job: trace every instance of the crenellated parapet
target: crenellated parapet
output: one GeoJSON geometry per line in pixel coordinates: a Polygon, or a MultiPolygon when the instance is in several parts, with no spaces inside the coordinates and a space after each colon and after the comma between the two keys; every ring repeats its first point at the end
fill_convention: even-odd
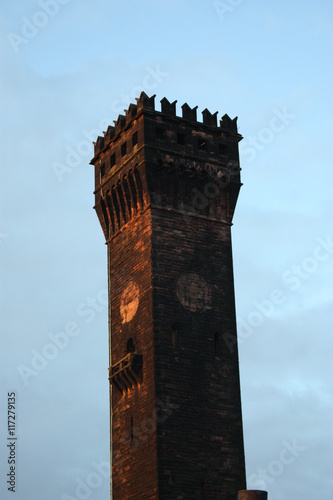
{"type": "Polygon", "coordinates": [[[95,168],[95,207],[107,241],[112,238],[130,221],[149,207],[158,207],[217,220],[226,224],[231,224],[240,186],[240,174],[238,144],[242,137],[237,131],[237,117],[232,119],[225,113],[218,125],[217,112],[211,113],[207,108],[202,111],[202,121],[197,120],[197,106],[192,108],[185,102],[181,107],[183,116],[177,116],[176,101],[170,102],[165,96],[161,101],[161,108],[158,112],[155,107],[155,95],[149,97],[143,91],[135,104],[131,103],[125,113],[119,115],[113,126],[109,126],[103,136],[99,136],[95,144],[95,155],[91,162],[95,168]]]}
{"type": "Polygon", "coordinates": [[[226,114],[223,115],[218,126],[217,119],[218,112],[211,113],[207,108],[202,111],[202,122],[198,121],[197,116],[197,110],[198,106],[191,108],[186,102],[181,106],[182,110],[182,115],[178,116],[176,112],[176,106],[177,100],[171,103],[165,96],[161,101],[161,107],[159,111],[155,107],[155,95],[148,97],[145,92],[141,92],[140,98],[136,98],[137,104],[130,103],[128,109],[124,111],[126,115],[120,114],[114,122],[114,127],[109,126],[104,136],[99,136],[94,144],[95,146],[95,156],[103,150],[112,140],[116,140],[121,133],[127,129],[134,118],[138,118],[144,112],[151,112],[158,113],[162,115],[196,123],[200,125],[205,125],[209,127],[213,127],[221,131],[228,131],[237,134],[237,116],[233,120],[226,114]]]}

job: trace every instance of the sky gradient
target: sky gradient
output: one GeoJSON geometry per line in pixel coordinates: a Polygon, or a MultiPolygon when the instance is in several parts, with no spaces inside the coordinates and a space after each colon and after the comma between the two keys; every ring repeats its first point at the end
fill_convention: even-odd
{"type": "MultiPolygon", "coordinates": [[[[333,275],[332,176],[332,23],[333,4],[328,0],[314,1],[182,0],[139,0],[80,2],[76,0],[1,1],[1,119],[2,163],[0,239],[1,273],[1,418],[6,421],[8,392],[17,392],[17,500],[106,500],[110,497],[107,464],[109,460],[108,349],[106,292],[107,286],[106,245],[93,206],[93,142],[143,90],[149,95],[156,94],[157,110],[161,99],[178,100],[177,115],[183,103],[213,112],[238,116],[239,131],[244,137],[241,146],[242,185],[232,229],[242,398],[248,488],[269,490],[269,500],[332,500],[332,281],[333,275]]],[[[5,425],[0,434],[1,479],[0,496],[5,500],[14,497],[3,482],[8,471],[5,425]]]]}

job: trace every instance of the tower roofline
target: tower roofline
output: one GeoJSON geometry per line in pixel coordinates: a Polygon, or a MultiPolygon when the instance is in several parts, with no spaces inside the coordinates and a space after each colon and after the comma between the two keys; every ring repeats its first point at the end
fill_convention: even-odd
{"type": "Polygon", "coordinates": [[[206,108],[202,111],[203,118],[200,122],[197,118],[197,110],[198,106],[191,108],[186,102],[181,106],[182,110],[182,116],[176,115],[176,106],[177,100],[171,103],[165,96],[161,100],[161,110],[155,109],[155,94],[150,97],[142,90],[139,98],[136,98],[137,104],[131,103],[128,108],[124,110],[125,115],[119,114],[117,120],[114,120],[114,126],[109,126],[106,132],[104,132],[104,136],[99,136],[94,143],[94,158],[89,162],[93,165],[100,153],[107,149],[110,143],[117,140],[124,130],[130,127],[131,122],[140,118],[141,114],[159,114],[172,118],[186,122],[196,123],[199,127],[206,127],[210,129],[216,129],[216,131],[225,131],[238,137],[239,142],[243,137],[238,133],[237,122],[238,116],[232,119],[228,114],[224,114],[220,120],[218,126],[217,119],[218,112],[212,113],[206,108]]]}

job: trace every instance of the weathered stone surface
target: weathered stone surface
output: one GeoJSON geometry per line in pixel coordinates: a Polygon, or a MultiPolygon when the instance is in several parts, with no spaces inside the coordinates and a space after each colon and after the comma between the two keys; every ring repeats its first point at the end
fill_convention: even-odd
{"type": "Polygon", "coordinates": [[[142,356],[142,373],[131,386],[130,372],[123,371],[124,387],[111,386],[112,428],[112,486],[114,500],[143,499],[236,499],[238,490],[245,488],[245,474],[235,311],[231,240],[231,225],[240,185],[238,143],[241,139],[235,122],[225,114],[218,127],[216,115],[204,110],[203,123],[196,120],[196,109],[183,104],[183,117],[176,117],[176,104],[162,99],[162,112],[155,111],[154,96],[150,98],[143,93],[135,104],[96,142],[93,163],[95,167],[95,206],[108,246],[108,267],[110,287],[110,365],[115,366],[111,374],[125,363],[129,352],[142,356]],[[226,334],[230,342],[223,341],[226,334]]]}

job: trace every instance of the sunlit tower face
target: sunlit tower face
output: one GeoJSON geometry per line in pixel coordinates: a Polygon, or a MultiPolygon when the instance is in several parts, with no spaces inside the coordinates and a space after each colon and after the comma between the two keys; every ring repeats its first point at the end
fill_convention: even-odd
{"type": "Polygon", "coordinates": [[[240,177],[237,123],[224,114],[218,127],[216,114],[203,110],[203,122],[197,121],[197,109],[184,104],[181,117],[176,116],[176,104],[162,98],[160,111],[155,110],[154,98],[142,93],[136,104],[131,104],[125,114],[96,141],[93,163],[95,170],[95,208],[105,236],[108,250],[109,310],[112,493],[114,499],[235,499],[238,490],[245,488],[245,475],[231,243],[231,224],[240,186],[240,177]]]}

